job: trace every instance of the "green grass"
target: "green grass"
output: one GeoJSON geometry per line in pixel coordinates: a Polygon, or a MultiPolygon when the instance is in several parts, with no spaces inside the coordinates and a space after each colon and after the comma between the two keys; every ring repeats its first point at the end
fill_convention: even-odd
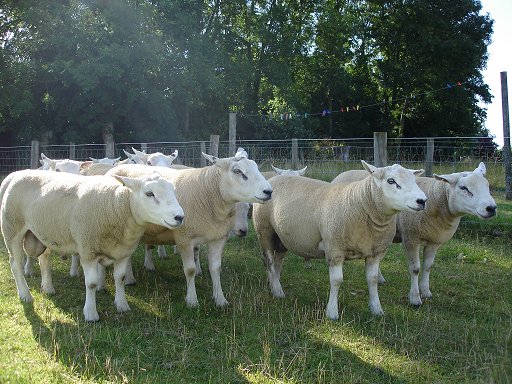
{"type": "Polygon", "coordinates": [[[34,297],[34,304],[23,304],[18,300],[5,249],[0,247],[0,383],[360,383],[507,383],[512,381],[512,288],[512,259],[510,249],[512,204],[500,199],[497,220],[481,221],[466,217],[456,237],[441,248],[431,275],[431,287],[434,297],[417,310],[409,306],[407,300],[409,279],[403,253],[399,245],[393,245],[381,265],[387,283],[378,289],[386,315],[380,318],[370,315],[363,261],[347,261],[344,266],[344,280],[339,295],[341,319],[337,321],[326,320],[324,313],[328,295],[328,269],[324,260],[316,260],[308,268],[302,259],[289,253],[285,259],[282,281],[287,297],[277,300],[270,295],[257,241],[253,231],[244,239],[230,238],[223,259],[222,284],[230,306],[224,309],[216,308],[211,297],[212,289],[204,254],[202,260],[205,275],[196,280],[200,308],[192,309],[184,305],[185,283],[179,256],[155,260],[157,271],[144,271],[141,249],[136,253],[134,270],[138,283],[126,289],[132,312],[117,315],[113,303],[114,286],[110,275],[106,292],[98,293],[97,300],[100,322],[92,324],[84,323],[82,312],[85,296],[83,278],[68,277],[69,261],[53,256],[53,272],[56,295],[48,296],[39,293],[40,278],[37,266],[35,276],[27,279],[34,297]]]}

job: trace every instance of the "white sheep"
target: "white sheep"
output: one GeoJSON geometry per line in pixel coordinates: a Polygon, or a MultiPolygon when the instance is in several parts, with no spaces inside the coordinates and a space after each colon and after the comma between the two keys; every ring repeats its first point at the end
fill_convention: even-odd
{"type": "Polygon", "coordinates": [[[273,171],[267,171],[261,172],[262,174],[267,180],[275,176],[280,175],[281,175],[304,176],[307,169],[307,166],[303,168],[298,170],[288,169],[281,169],[271,165],[273,171]]]}
{"type": "Polygon", "coordinates": [[[366,274],[369,290],[369,306],[373,314],[382,315],[383,311],[379,300],[377,284],[379,264],[394,237],[396,225],[396,214],[402,210],[418,211],[424,209],[426,197],[415,182],[415,175],[420,172],[406,169],[398,165],[380,168],[375,167],[362,161],[363,166],[371,176],[359,182],[343,184],[331,184],[327,182],[303,177],[283,176],[276,176],[269,180],[273,189],[273,198],[267,204],[254,206],[253,218],[255,230],[260,243],[272,293],[277,297],[285,296],[280,282],[283,257],[288,250],[306,258],[325,258],[329,264],[330,292],[326,312],[327,318],[338,319],[338,291],[343,278],[343,262],[347,259],[364,258],[366,263],[366,274]]]}
{"type": "Polygon", "coordinates": [[[176,244],[182,259],[187,288],[186,303],[193,307],[198,305],[195,283],[196,267],[194,257],[194,248],[206,242],[208,249],[209,269],[212,281],[214,300],[217,306],[224,306],[228,303],[222,290],[220,279],[221,256],[229,232],[233,226],[233,217],[235,213],[235,203],[240,201],[264,203],[271,198],[272,188],[260,173],[255,162],[244,157],[219,158],[203,154],[213,165],[208,167],[179,170],[161,167],[149,167],[137,165],[117,167],[106,173],[130,176],[143,175],[155,169],[175,185],[177,198],[183,208],[187,213],[187,218],[182,227],[172,230],[157,226],[148,226],[141,242],[151,245],[176,244]]]}
{"type": "MultiPolygon", "coordinates": [[[[152,223],[171,229],[177,228],[182,222],[184,216],[183,211],[176,198],[172,184],[157,174],[141,179],[135,179],[119,176],[115,178],[100,176],[83,177],[79,175],[25,170],[12,173],[5,178],[0,187],[0,222],[5,244],[10,256],[10,263],[20,299],[26,302],[33,300],[24,276],[22,264],[24,248],[29,256],[38,257],[47,248],[64,253],[78,253],[84,272],[86,291],[86,298],[83,312],[86,321],[97,321],[99,317],[96,308],[96,288],[98,281],[97,263],[104,265],[114,264],[114,277],[116,289],[114,302],[119,313],[130,310],[125,294],[123,281],[129,256],[135,249],[148,224],[152,223]]],[[[43,289],[49,288],[47,282],[43,282],[43,289]]]]}
{"type": "Polygon", "coordinates": [[[90,164],[90,162],[86,162],[67,159],[51,159],[44,155],[44,153],[41,153],[41,158],[40,162],[42,165],[41,170],[48,170],[60,172],[66,172],[78,174],[82,168],[90,164]]]}
{"type": "MultiPolygon", "coordinates": [[[[488,219],[496,215],[496,204],[490,193],[489,184],[485,177],[486,171],[485,165],[482,161],[473,172],[463,172],[441,175],[434,174],[434,178],[420,177],[417,180],[418,185],[428,197],[428,203],[426,209],[419,213],[400,212],[397,219],[397,232],[394,242],[402,242],[409,264],[410,281],[409,303],[419,307],[422,303],[421,297],[428,299],[432,297],[429,279],[431,268],[434,262],[435,256],[440,246],[452,238],[458,227],[461,218],[466,215],[473,215],[482,219],[488,219]],[[423,269],[420,282],[419,280],[420,264],[420,250],[423,246],[423,269]]],[[[347,171],[334,178],[333,183],[348,181],[363,177],[358,171],[347,171]]],[[[381,274],[379,278],[381,282],[385,281],[381,274]]]]}
{"type": "Polygon", "coordinates": [[[88,158],[94,163],[97,164],[104,164],[115,165],[120,161],[120,157],[112,159],[107,157],[101,158],[103,159],[98,159],[91,157],[88,158]]]}
{"type": "Polygon", "coordinates": [[[160,152],[157,152],[149,154],[147,160],[147,164],[150,165],[155,166],[170,167],[173,163],[173,161],[177,158],[178,154],[178,150],[175,150],[172,154],[167,156],[160,152]]]}

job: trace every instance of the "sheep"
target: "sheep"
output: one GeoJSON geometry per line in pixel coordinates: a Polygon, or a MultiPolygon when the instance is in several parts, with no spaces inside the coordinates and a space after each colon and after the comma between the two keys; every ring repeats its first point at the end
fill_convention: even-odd
{"type": "Polygon", "coordinates": [[[94,163],[87,167],[88,168],[83,168],[80,170],[80,174],[85,176],[98,175],[103,175],[112,168],[115,166],[113,165],[102,163],[94,163]]]}
{"type": "Polygon", "coordinates": [[[184,213],[176,198],[173,185],[156,173],[140,180],[121,176],[110,177],[98,176],[85,177],[77,175],[24,170],[11,173],[0,185],[0,224],[6,247],[10,256],[10,263],[20,299],[26,303],[33,300],[23,273],[22,263],[24,247],[32,257],[44,252],[46,248],[66,253],[79,252],[85,278],[86,297],[83,313],[86,321],[99,321],[96,305],[97,264],[114,264],[114,275],[116,290],[114,303],[119,313],[130,310],[125,294],[123,281],[128,258],[135,249],[148,224],[156,224],[169,229],[176,229],[182,224],[184,213]]]}
{"type": "Polygon", "coordinates": [[[91,157],[88,158],[94,163],[104,164],[115,165],[120,161],[120,157],[112,159],[107,157],[101,158],[103,159],[98,159],[91,157]]]}
{"type": "Polygon", "coordinates": [[[305,258],[325,258],[329,264],[330,292],[326,312],[327,317],[334,320],[338,319],[338,291],[343,278],[342,266],[345,259],[364,258],[366,263],[366,276],[369,289],[369,304],[371,312],[376,315],[384,315],[378,296],[377,282],[379,265],[394,237],[396,213],[403,210],[418,211],[424,209],[427,198],[415,183],[415,175],[422,171],[414,171],[396,165],[380,168],[375,167],[362,160],[363,166],[371,176],[361,181],[347,184],[331,184],[327,182],[310,178],[278,175],[269,180],[273,190],[273,198],[266,205],[254,205],[253,219],[254,227],[261,247],[264,263],[266,267],[272,294],[277,297],[285,297],[280,281],[283,258],[287,249],[305,258]]]}
{"type": "MultiPolygon", "coordinates": [[[[482,161],[473,172],[461,172],[441,175],[433,174],[434,178],[424,177],[419,177],[417,182],[428,198],[427,208],[419,214],[411,214],[405,211],[398,214],[397,223],[397,231],[394,242],[401,242],[409,262],[410,281],[409,304],[418,307],[422,304],[422,297],[429,300],[432,296],[430,289],[430,273],[437,251],[442,245],[453,237],[463,216],[468,215],[473,215],[483,219],[488,219],[496,215],[496,204],[490,193],[488,181],[485,179],[486,169],[485,165],[482,161]],[[423,245],[423,271],[419,282],[420,266],[420,249],[423,245]]],[[[346,182],[344,175],[349,172],[343,172],[333,182],[346,182]]],[[[352,179],[356,174],[347,175],[352,179]]],[[[380,281],[384,281],[384,277],[380,277],[380,281]]]]}
{"type": "MultiPolygon", "coordinates": [[[[127,159],[120,161],[119,164],[146,164],[135,154],[130,153],[123,149],[123,151],[127,157],[127,159]]],[[[135,151],[135,150],[132,146],[132,150],[135,151]]],[[[144,153],[144,154],[146,153],[142,152],[140,153],[144,153]]]]}
{"type": "Polygon", "coordinates": [[[40,162],[42,165],[41,170],[48,170],[60,172],[66,172],[78,174],[81,168],[86,167],[91,162],[85,162],[67,159],[51,159],[44,155],[44,153],[41,153],[41,158],[40,162]]]}
{"type": "Polygon", "coordinates": [[[149,154],[147,160],[147,165],[168,167],[172,165],[173,161],[177,158],[178,154],[178,150],[175,150],[172,154],[167,156],[160,152],[157,152],[149,154]]]}
{"type": "Polygon", "coordinates": [[[307,166],[303,168],[298,170],[288,169],[282,169],[275,167],[271,164],[273,171],[267,171],[261,172],[262,174],[267,180],[277,175],[287,175],[304,176],[305,172],[306,172],[307,166]]]}
{"type": "Polygon", "coordinates": [[[208,245],[209,270],[212,280],[214,301],[217,306],[224,306],[228,304],[221,287],[220,277],[221,255],[229,232],[232,228],[235,203],[240,201],[264,203],[271,198],[272,188],[260,173],[255,162],[244,157],[219,158],[202,153],[213,165],[208,167],[177,170],[161,167],[151,167],[136,165],[125,165],[114,168],[106,174],[132,176],[143,175],[155,169],[175,185],[177,198],[180,204],[187,213],[187,217],[182,227],[172,230],[154,225],[148,227],[142,239],[143,243],[151,245],[168,244],[176,244],[182,259],[184,272],[186,279],[186,303],[191,307],[196,307],[198,303],[195,285],[196,266],[194,259],[194,247],[204,243],[208,245]]]}

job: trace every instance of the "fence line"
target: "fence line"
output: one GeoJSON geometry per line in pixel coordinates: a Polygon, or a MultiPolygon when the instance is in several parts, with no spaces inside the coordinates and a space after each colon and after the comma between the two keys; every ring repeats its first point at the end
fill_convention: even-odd
{"type": "Polygon", "coordinates": [[[114,157],[125,158],[123,149],[132,152],[132,147],[145,150],[149,153],[158,151],[168,155],[177,149],[179,153],[177,162],[197,168],[205,165],[201,152],[216,154],[220,157],[232,156],[235,147],[243,147],[249,153],[249,157],[257,162],[262,170],[269,170],[271,164],[283,168],[295,168],[307,166],[315,170],[315,174],[326,180],[332,179],[341,171],[349,169],[360,169],[360,159],[373,163],[399,163],[413,167],[426,169],[427,173],[431,174],[434,168],[442,165],[447,172],[466,170],[481,161],[503,168],[502,150],[497,150],[490,137],[471,137],[453,138],[449,137],[427,138],[388,138],[379,133],[375,133],[378,138],[317,139],[263,140],[252,140],[220,141],[218,135],[212,135],[209,141],[164,142],[142,143],[73,144],[65,145],[44,145],[33,141],[31,146],[0,147],[0,177],[5,177],[9,172],[39,166],[40,152],[53,159],[71,158],[77,160],[87,160],[91,157],[96,158],[106,157],[107,147],[113,148],[114,157]]]}

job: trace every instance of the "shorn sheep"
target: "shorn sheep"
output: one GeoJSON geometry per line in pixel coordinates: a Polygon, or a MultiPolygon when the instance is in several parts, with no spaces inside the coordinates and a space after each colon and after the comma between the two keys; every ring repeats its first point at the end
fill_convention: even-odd
{"type": "Polygon", "coordinates": [[[194,247],[207,243],[209,267],[212,282],[214,300],[217,306],[223,306],[228,304],[223,292],[220,279],[221,257],[229,232],[232,228],[236,202],[247,202],[262,203],[271,199],[272,188],[259,171],[255,162],[243,156],[238,156],[227,158],[219,158],[209,155],[203,154],[213,165],[204,168],[176,170],[162,167],[151,167],[136,165],[116,167],[108,173],[134,177],[146,174],[155,169],[175,185],[177,198],[188,216],[181,227],[173,230],[157,226],[148,226],[141,242],[151,245],[176,244],[182,259],[184,273],[186,278],[186,303],[193,308],[198,305],[195,283],[196,267],[194,256],[194,247]]]}
{"type": "MultiPolygon", "coordinates": [[[[412,214],[408,212],[399,213],[397,221],[397,232],[394,242],[402,242],[409,264],[410,282],[409,303],[414,306],[421,306],[422,298],[427,299],[433,297],[430,288],[430,271],[433,265],[436,253],[443,244],[452,238],[458,227],[462,217],[466,215],[472,215],[482,219],[488,219],[496,215],[496,204],[490,193],[488,180],[485,178],[486,170],[485,164],[481,162],[474,171],[438,175],[434,174],[434,178],[420,177],[417,182],[428,198],[427,208],[419,214],[412,214]],[[421,280],[419,280],[420,268],[420,250],[423,246],[423,265],[421,280]]],[[[356,171],[347,171],[334,178],[333,183],[343,182],[365,177],[356,171]]]]}
{"type": "Polygon", "coordinates": [[[264,262],[266,266],[272,294],[277,297],[285,296],[280,281],[283,258],[287,249],[306,258],[326,258],[329,265],[330,292],[325,315],[330,319],[338,319],[338,291],[343,279],[343,262],[348,259],[364,258],[366,263],[366,274],[369,290],[369,306],[373,314],[380,315],[384,314],[379,300],[377,284],[379,265],[394,237],[396,224],[396,214],[403,210],[415,212],[423,210],[427,198],[417,185],[414,176],[424,170],[414,171],[396,165],[380,168],[375,167],[362,161],[363,166],[371,176],[359,182],[333,185],[327,182],[303,177],[277,176],[269,180],[273,189],[273,198],[267,204],[254,206],[253,218],[255,230],[260,243],[264,262]]]}
{"type": "Polygon", "coordinates": [[[11,268],[21,300],[27,302],[33,300],[24,276],[22,264],[25,250],[28,256],[37,257],[48,248],[63,253],[79,253],[85,279],[86,297],[83,311],[86,322],[99,320],[96,304],[96,287],[98,283],[98,264],[107,265],[114,264],[115,296],[115,306],[120,313],[130,310],[125,294],[124,279],[128,258],[136,248],[148,224],[156,224],[165,228],[174,229],[181,225],[184,217],[183,210],[177,201],[172,184],[156,174],[140,179],[124,177],[84,176],[32,170],[12,172],[5,178],[0,187],[0,224],[6,247],[9,253],[11,268]]]}

